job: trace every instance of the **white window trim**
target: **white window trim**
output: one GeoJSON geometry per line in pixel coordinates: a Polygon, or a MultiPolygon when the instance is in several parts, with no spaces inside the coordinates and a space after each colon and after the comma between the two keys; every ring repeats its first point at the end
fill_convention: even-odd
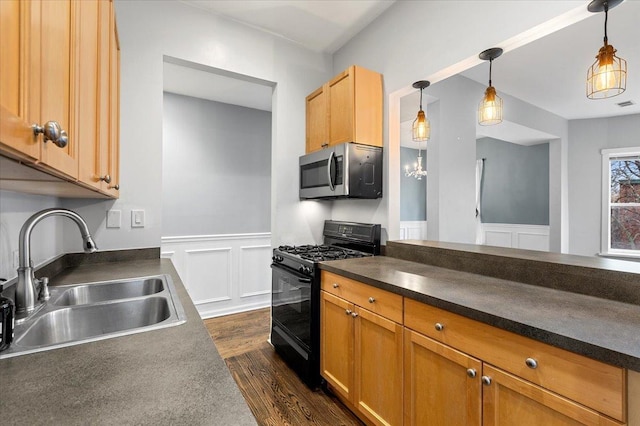
{"type": "Polygon", "coordinates": [[[601,205],[602,209],[601,214],[601,247],[600,256],[626,258],[640,258],[640,253],[636,253],[632,250],[610,249],[610,242],[611,235],[610,216],[611,207],[610,200],[610,161],[611,157],[640,155],[640,147],[629,147],[627,148],[605,149],[600,150],[602,157],[602,192],[601,205]]]}

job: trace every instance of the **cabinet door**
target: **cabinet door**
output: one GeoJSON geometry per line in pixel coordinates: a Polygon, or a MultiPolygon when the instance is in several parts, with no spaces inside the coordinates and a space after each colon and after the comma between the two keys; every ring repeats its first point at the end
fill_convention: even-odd
{"type": "Polygon", "coordinates": [[[327,128],[328,122],[328,109],[326,99],[326,94],[324,86],[311,93],[306,99],[306,153],[314,152],[328,146],[327,128]]]}
{"type": "Polygon", "coordinates": [[[101,37],[103,32],[108,31],[109,18],[107,14],[107,28],[103,27],[101,14],[102,10],[99,0],[85,0],[77,4],[77,29],[78,57],[75,76],[76,78],[75,89],[76,140],[79,146],[79,180],[98,189],[101,188],[101,171],[100,167],[101,153],[100,147],[103,135],[102,130],[102,115],[108,112],[108,108],[103,109],[101,104],[104,80],[106,80],[107,89],[106,93],[108,96],[108,42],[106,46],[106,76],[104,72],[104,60],[101,54],[103,49],[101,37]]]}
{"type": "Polygon", "coordinates": [[[109,48],[110,59],[109,86],[109,132],[107,154],[107,162],[106,169],[111,178],[111,182],[107,187],[109,194],[117,198],[119,194],[120,182],[119,168],[120,142],[119,138],[120,110],[120,50],[113,1],[109,1],[110,17],[110,28],[109,35],[110,39],[109,48]]]}
{"type": "Polygon", "coordinates": [[[383,317],[356,306],[354,375],[355,373],[354,402],[358,410],[372,423],[378,425],[401,425],[403,420],[402,412],[403,406],[403,359],[402,326],[383,317]]]}
{"type": "Polygon", "coordinates": [[[38,104],[32,102],[30,97],[38,94],[38,87],[33,86],[40,83],[31,71],[38,68],[39,60],[37,56],[31,57],[34,50],[38,50],[39,32],[21,31],[21,28],[34,28],[39,29],[39,8],[32,9],[33,4],[29,1],[17,0],[1,0],[0,6],[0,146],[9,153],[33,161],[38,159],[40,155],[40,146],[37,139],[34,135],[31,126],[38,118],[38,104]]]}
{"type": "Polygon", "coordinates": [[[404,330],[404,425],[427,426],[449,425],[454,426],[480,426],[482,421],[481,403],[482,399],[480,379],[482,365],[480,361],[465,354],[408,329],[404,330]]]}
{"type": "Polygon", "coordinates": [[[355,305],[321,290],[321,376],[332,386],[333,390],[347,400],[351,402],[353,389],[354,331],[354,319],[352,315],[355,305]]]}
{"type": "Polygon", "coordinates": [[[43,143],[41,153],[41,161],[48,166],[52,172],[74,178],[78,176],[78,145],[75,132],[75,122],[72,122],[73,84],[75,80],[75,46],[71,41],[76,39],[76,15],[79,2],[68,0],[33,0],[39,5],[42,18],[40,29],[40,63],[42,67],[40,94],[40,124],[50,121],[56,121],[68,134],[68,144],[62,149],[51,142],[43,143]]]}
{"type": "Polygon", "coordinates": [[[601,414],[519,378],[486,364],[483,368],[484,379],[490,379],[490,384],[483,386],[483,413],[485,426],[500,425],[541,426],[552,425],[556,426],[573,425],[622,425],[601,414]]]}
{"type": "Polygon", "coordinates": [[[328,139],[330,145],[355,141],[354,134],[354,67],[351,67],[330,81],[327,89],[329,109],[328,139]]]}

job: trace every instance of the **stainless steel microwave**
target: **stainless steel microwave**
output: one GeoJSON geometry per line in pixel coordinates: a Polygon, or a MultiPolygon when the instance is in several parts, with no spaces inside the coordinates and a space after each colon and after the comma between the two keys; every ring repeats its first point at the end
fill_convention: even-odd
{"type": "Polygon", "coordinates": [[[299,157],[300,183],[299,195],[300,199],[345,198],[355,198],[374,199],[382,197],[382,148],[354,143],[343,143],[299,157]]]}

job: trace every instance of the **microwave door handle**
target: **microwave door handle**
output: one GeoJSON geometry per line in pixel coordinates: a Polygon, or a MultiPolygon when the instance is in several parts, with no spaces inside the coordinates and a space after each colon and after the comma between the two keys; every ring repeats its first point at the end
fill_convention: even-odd
{"type": "Polygon", "coordinates": [[[336,152],[332,151],[329,156],[327,164],[327,166],[328,182],[330,190],[333,191],[335,190],[335,186],[333,182],[331,170],[331,168],[335,153],[336,152]]]}

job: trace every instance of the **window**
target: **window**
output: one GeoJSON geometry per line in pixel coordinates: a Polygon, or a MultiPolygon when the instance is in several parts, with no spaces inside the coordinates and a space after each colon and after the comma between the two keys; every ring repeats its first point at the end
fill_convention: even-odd
{"type": "Polygon", "coordinates": [[[603,255],[627,256],[640,257],[640,146],[635,148],[613,149],[602,150],[603,172],[603,183],[602,246],[601,250],[603,255]]]}

